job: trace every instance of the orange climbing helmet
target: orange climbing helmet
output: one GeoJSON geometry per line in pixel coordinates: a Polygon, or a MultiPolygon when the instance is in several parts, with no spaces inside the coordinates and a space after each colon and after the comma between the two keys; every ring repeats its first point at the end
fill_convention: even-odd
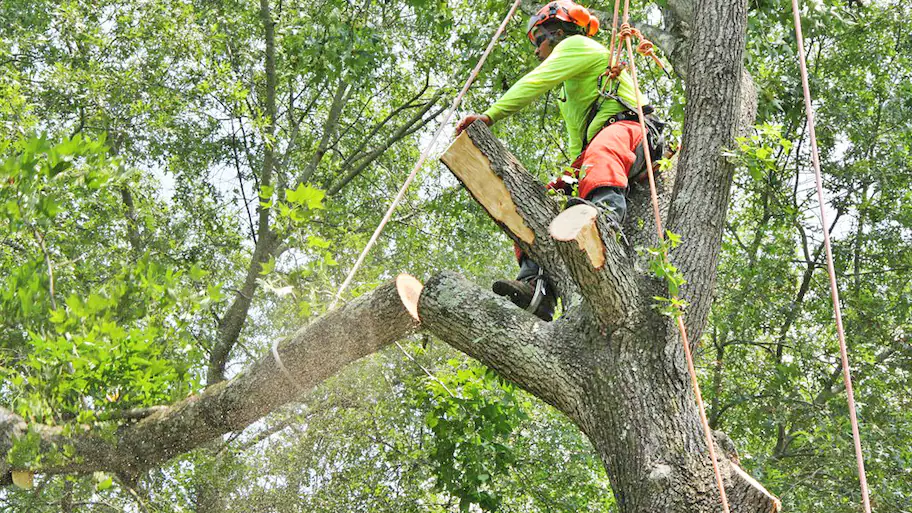
{"type": "Polygon", "coordinates": [[[527,35],[530,41],[535,44],[535,39],[533,32],[535,28],[551,20],[556,19],[576,25],[582,29],[582,33],[588,36],[593,36],[598,32],[599,26],[599,20],[584,7],[570,0],[556,0],[544,5],[529,21],[527,28],[527,35]]]}

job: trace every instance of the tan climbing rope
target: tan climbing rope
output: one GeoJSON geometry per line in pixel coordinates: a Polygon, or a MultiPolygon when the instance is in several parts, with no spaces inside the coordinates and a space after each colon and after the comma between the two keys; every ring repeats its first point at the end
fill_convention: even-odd
{"type": "MultiPolygon", "coordinates": [[[[724,512],[729,513],[730,509],[723,481],[717,461],[712,431],[709,425],[702,396],[697,378],[685,325],[683,319],[683,313],[676,317],[691,383],[697,404],[702,427],[705,437],[717,487],[719,491],[724,512]]],[[[623,15],[623,22],[618,33],[619,40],[618,45],[617,58],[612,64],[620,61],[621,48],[622,44],[626,46],[629,67],[637,102],[636,108],[643,136],[643,144],[647,144],[648,131],[645,122],[645,118],[640,99],[640,92],[631,38],[637,37],[640,42],[637,49],[642,54],[651,56],[656,62],[660,62],[653,52],[653,44],[644,39],[640,32],[629,25],[629,0],[625,0],[623,15]]],[[[644,151],[651,198],[657,233],[660,240],[664,240],[665,236],[662,225],[652,160],[649,151],[644,151]]],[[[615,12],[618,8],[617,5],[620,0],[616,0],[615,12]]],[[[667,260],[667,251],[664,256],[667,260]]]]}
{"type": "Polygon", "coordinates": [[[871,508],[855,404],[849,363],[840,307],[840,303],[829,235],[827,218],[824,205],[823,189],[814,121],[814,111],[811,100],[798,1],[792,0],[792,6],[797,43],[797,50],[801,75],[811,147],[811,154],[819,205],[829,279],[840,352],[842,370],[845,383],[851,427],[864,509],[865,513],[871,513],[871,508]]]}

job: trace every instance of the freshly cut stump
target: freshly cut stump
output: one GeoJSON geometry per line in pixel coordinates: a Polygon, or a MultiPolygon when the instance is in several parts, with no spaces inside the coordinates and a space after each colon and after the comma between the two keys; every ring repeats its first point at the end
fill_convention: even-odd
{"type": "Polygon", "coordinates": [[[762,495],[771,505],[770,513],[779,513],[782,509],[781,500],[772,494],[761,484],[745,471],[737,464],[732,464],[730,469],[743,480],[750,484],[757,493],[762,495]]]}
{"type": "Polygon", "coordinates": [[[403,273],[397,276],[396,281],[397,291],[402,302],[409,313],[415,320],[420,322],[418,311],[418,303],[420,295],[423,289],[423,285],[416,277],[403,273]]]}
{"type": "Polygon", "coordinates": [[[560,213],[549,225],[549,232],[555,240],[567,242],[576,240],[581,250],[585,251],[594,269],[601,269],[605,263],[605,249],[598,232],[597,221],[599,211],[590,205],[580,204],[569,208],[560,213]]]}

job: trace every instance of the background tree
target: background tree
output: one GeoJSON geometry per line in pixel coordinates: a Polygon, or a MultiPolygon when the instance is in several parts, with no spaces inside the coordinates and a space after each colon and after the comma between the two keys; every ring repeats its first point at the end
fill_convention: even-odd
{"type": "MultiPolygon", "coordinates": [[[[53,142],[31,146],[45,170],[21,188],[4,188],[5,199],[50,197],[62,205],[57,212],[21,199],[20,217],[4,221],[4,306],[3,366],[11,378],[3,389],[4,405],[35,421],[63,425],[77,420],[113,429],[200,388],[209,378],[226,316],[251,297],[244,325],[225,357],[228,376],[240,370],[273,339],[318,313],[370,232],[400,171],[415,157],[414,131],[388,146],[397,133],[477,50],[506,7],[498,2],[459,10],[413,6],[278,3],[267,7],[275,24],[276,111],[269,131],[267,52],[262,6],[179,2],[65,2],[4,4],[4,155],[17,155],[31,178],[25,133],[48,129],[52,140],[79,132],[94,141],[103,130],[117,159],[103,159],[91,145],[55,149],[75,164],[51,178],[53,142]],[[242,289],[255,267],[256,200],[269,151],[289,155],[271,176],[274,184],[270,226],[284,241],[249,295],[242,289]],[[364,67],[339,65],[348,47],[372,61],[376,78],[353,88],[336,128],[326,128],[341,76],[360,77],[364,67]],[[317,155],[325,131],[333,132],[310,180],[298,193],[297,215],[283,196],[317,155]],[[358,167],[348,159],[390,146],[339,190],[331,191],[358,167]],[[380,41],[352,36],[350,20],[364,21],[380,41]],[[316,203],[308,187],[332,192],[328,201],[316,203]],[[364,129],[394,113],[375,134],[364,129]],[[296,135],[288,109],[302,116],[296,135]],[[416,99],[427,75],[432,86],[416,99]]],[[[719,294],[707,330],[704,376],[715,422],[742,447],[742,463],[795,510],[850,510],[855,489],[835,359],[824,355],[828,299],[821,276],[803,171],[795,157],[806,155],[786,4],[767,2],[750,5],[747,66],[760,86],[758,122],[782,123],[788,149],[770,129],[741,145],[735,198],[722,254],[719,294]],[[771,167],[764,149],[780,153],[771,167]]],[[[834,230],[854,292],[843,291],[854,361],[859,367],[863,431],[877,504],[908,509],[908,401],[908,257],[908,167],[905,163],[907,39],[903,37],[904,5],[847,6],[826,3],[806,13],[822,123],[828,184],[834,206],[844,212],[834,230]],[[871,47],[885,59],[871,59],[871,47]]],[[[317,479],[329,472],[319,457],[289,466],[287,442],[310,430],[298,414],[326,426],[344,409],[289,410],[289,428],[269,434],[282,418],[256,424],[221,450],[222,457],[245,443],[273,458],[256,459],[244,450],[214,466],[205,452],[174,461],[159,471],[120,477],[110,489],[106,478],[38,477],[39,492],[0,491],[11,509],[133,505],[138,497],[151,510],[177,510],[197,503],[195,483],[215,483],[238,509],[267,494],[281,511],[302,507],[301,496],[370,497],[379,478],[403,497],[424,497],[428,504],[456,507],[451,491],[434,491],[430,481],[372,473],[359,456],[382,445],[367,438],[354,439],[334,462],[343,479],[317,479]],[[294,476],[307,476],[298,488],[274,486],[294,476]],[[276,481],[257,481],[266,468],[276,481]]],[[[492,250],[491,224],[445,173],[435,169],[393,222],[353,293],[365,292],[389,276],[389,260],[421,276],[440,269],[458,269],[482,283],[513,270],[502,238],[492,250]]],[[[536,465],[534,437],[556,432],[544,453],[581,452],[578,432],[537,402],[526,420],[512,420],[515,463],[489,480],[509,509],[557,509],[572,480],[584,502],[604,498],[605,478],[587,451],[578,462],[536,465]],[[510,485],[511,477],[549,466],[566,472],[537,489],[510,485]]],[[[533,172],[545,175],[557,168],[559,132],[551,100],[499,127],[498,135],[533,172]]],[[[483,107],[532,64],[520,30],[514,30],[491,63],[473,100],[483,107]]],[[[414,366],[394,353],[379,356],[391,363],[389,382],[417,385],[387,396],[388,411],[403,411],[403,397],[423,397],[414,366]]],[[[415,398],[401,423],[400,440],[422,429],[433,438],[424,416],[431,406],[415,398]]],[[[428,476],[435,468],[430,455],[403,456],[390,449],[381,461],[424,461],[406,476],[428,476]]],[[[454,355],[436,344],[418,360],[433,370],[454,355]]],[[[335,404],[330,394],[316,391],[303,404],[335,404]]],[[[368,370],[337,378],[358,390],[368,370]]],[[[666,12],[666,28],[679,35],[687,25],[666,12]]],[[[679,92],[680,85],[658,78],[649,88],[679,92]]],[[[365,424],[340,425],[340,436],[363,432],[365,424]]],[[[675,114],[682,100],[672,93],[665,110],[675,114]]],[[[496,381],[481,380],[494,397],[503,393],[496,381]]],[[[434,401],[449,402],[447,392],[428,391],[434,401]]],[[[688,46],[664,44],[673,55],[688,46]]],[[[380,511],[382,499],[364,503],[380,511]]]]}

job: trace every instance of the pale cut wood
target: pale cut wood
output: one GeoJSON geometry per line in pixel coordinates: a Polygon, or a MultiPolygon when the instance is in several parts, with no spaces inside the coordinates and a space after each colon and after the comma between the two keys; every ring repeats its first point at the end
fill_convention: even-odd
{"type": "Polygon", "coordinates": [[[418,303],[423,287],[422,283],[414,277],[405,273],[400,273],[396,279],[396,285],[399,296],[403,304],[409,313],[415,320],[420,322],[418,311],[418,303]]]}
{"type": "Polygon", "coordinates": [[[492,169],[489,160],[473,143],[466,132],[462,132],[453,142],[440,159],[463,184],[472,195],[494,219],[506,226],[512,233],[528,244],[533,244],[535,237],[534,232],[528,227],[519,213],[503,181],[492,169]]]}
{"type": "Polygon", "coordinates": [[[748,483],[768,501],[770,506],[769,513],[779,513],[782,507],[780,499],[772,494],[761,484],[741,468],[738,464],[732,463],[730,468],[742,479],[748,483]]]}
{"type": "Polygon", "coordinates": [[[605,248],[599,235],[596,221],[599,213],[597,209],[585,204],[580,204],[566,209],[553,220],[549,227],[549,232],[555,240],[566,241],[576,240],[581,250],[585,251],[594,269],[601,269],[605,264],[605,248]]]}

